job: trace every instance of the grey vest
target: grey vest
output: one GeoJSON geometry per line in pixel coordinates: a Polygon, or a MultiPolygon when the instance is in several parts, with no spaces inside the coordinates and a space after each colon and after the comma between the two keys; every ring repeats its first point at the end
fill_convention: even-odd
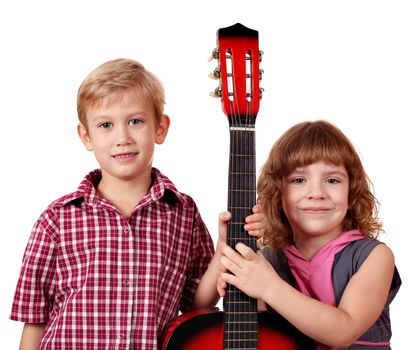
{"type": "MultiPolygon", "coordinates": [[[[336,303],[338,305],[345,289],[351,277],[355,274],[374,248],[382,242],[369,238],[364,238],[350,243],[342,250],[336,254],[332,269],[332,282],[336,303]]],[[[376,342],[388,342],[392,336],[389,312],[389,306],[399,289],[401,284],[401,280],[396,266],[387,302],[383,311],[376,323],[358,339],[359,341],[376,342]]],[[[289,268],[287,259],[282,250],[276,250],[265,248],[262,252],[266,258],[272,265],[281,277],[292,286],[295,286],[295,280],[289,268]]],[[[346,349],[355,350],[364,350],[368,349],[379,350],[391,350],[390,346],[375,346],[353,345],[346,349]]]]}

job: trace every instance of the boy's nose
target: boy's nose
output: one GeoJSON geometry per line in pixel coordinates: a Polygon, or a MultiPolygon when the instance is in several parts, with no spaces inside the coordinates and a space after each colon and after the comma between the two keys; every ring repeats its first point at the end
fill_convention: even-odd
{"type": "Polygon", "coordinates": [[[117,131],[116,138],[116,144],[117,146],[121,146],[125,145],[130,144],[130,135],[126,127],[119,127],[117,131]]]}

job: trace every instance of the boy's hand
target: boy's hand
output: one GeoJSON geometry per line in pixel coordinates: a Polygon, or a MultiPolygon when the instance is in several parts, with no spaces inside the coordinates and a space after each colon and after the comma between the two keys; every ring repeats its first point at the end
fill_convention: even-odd
{"type": "MultiPolygon", "coordinates": [[[[220,297],[224,297],[226,294],[227,283],[225,282],[221,276],[219,276],[217,284],[217,290],[220,297]]],[[[223,269],[223,267],[221,273],[223,273],[227,271],[227,269],[223,269]]]]}
{"type": "Polygon", "coordinates": [[[218,252],[219,251],[220,252],[221,245],[226,243],[227,237],[228,226],[228,222],[231,218],[231,213],[229,212],[223,212],[219,214],[219,223],[218,228],[219,234],[216,251],[218,252]]]}
{"type": "Polygon", "coordinates": [[[247,232],[251,235],[254,236],[259,239],[263,237],[265,226],[266,228],[266,219],[263,213],[262,208],[260,204],[257,204],[253,207],[252,212],[254,213],[246,217],[245,222],[246,220],[246,224],[244,227],[247,232]]]}

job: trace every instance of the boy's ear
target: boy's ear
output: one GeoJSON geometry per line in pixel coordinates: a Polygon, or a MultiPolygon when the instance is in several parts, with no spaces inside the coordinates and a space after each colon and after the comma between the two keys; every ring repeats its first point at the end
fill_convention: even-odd
{"type": "Polygon", "coordinates": [[[93,151],[93,146],[90,139],[88,132],[85,127],[82,123],[79,123],[77,126],[77,131],[80,138],[82,142],[88,151],[93,151]]]}
{"type": "Polygon", "coordinates": [[[170,119],[168,115],[164,114],[163,114],[161,118],[160,123],[157,129],[156,134],[155,140],[156,144],[160,144],[164,143],[165,140],[167,135],[170,124],[170,119]]]}

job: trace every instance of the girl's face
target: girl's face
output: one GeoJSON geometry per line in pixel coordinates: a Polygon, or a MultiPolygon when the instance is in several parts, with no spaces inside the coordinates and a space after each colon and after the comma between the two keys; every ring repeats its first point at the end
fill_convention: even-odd
{"type": "Polygon", "coordinates": [[[300,168],[296,168],[293,172],[284,178],[282,184],[282,201],[283,209],[288,219],[294,234],[295,243],[309,240],[321,236],[323,241],[330,241],[339,235],[342,231],[342,222],[348,210],[349,178],[346,168],[342,165],[338,166],[320,161],[300,168]]]}

